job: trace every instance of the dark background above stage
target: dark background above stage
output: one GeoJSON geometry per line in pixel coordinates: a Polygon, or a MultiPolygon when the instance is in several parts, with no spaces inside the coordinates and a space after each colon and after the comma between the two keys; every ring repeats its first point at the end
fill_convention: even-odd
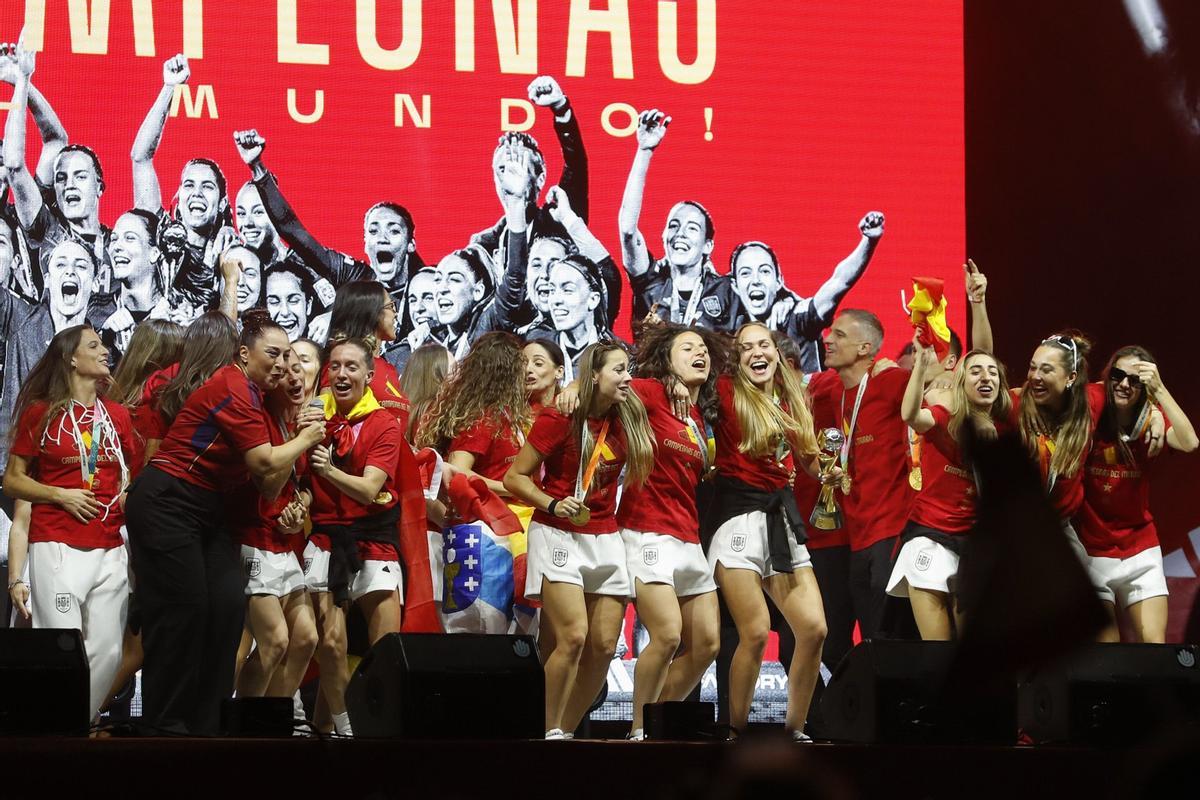
{"type": "MultiPolygon", "coordinates": [[[[1041,338],[1063,327],[1078,327],[1094,337],[1092,368],[1096,374],[1117,346],[1140,343],[1157,355],[1166,386],[1195,421],[1200,414],[1200,372],[1194,367],[1200,302],[1197,255],[1200,250],[1200,140],[1169,109],[1164,67],[1148,59],[1121,0],[966,0],[965,11],[966,122],[968,252],[989,276],[989,304],[999,353],[1015,386],[1023,382],[1029,358],[1041,338]]],[[[1155,510],[1164,552],[1180,546],[1188,531],[1200,525],[1200,509],[1193,500],[1200,473],[1197,457],[1160,460],[1153,477],[1155,510]]],[[[1200,8],[1189,0],[1161,1],[1179,57],[1176,74],[1200,85],[1200,8]]]]}

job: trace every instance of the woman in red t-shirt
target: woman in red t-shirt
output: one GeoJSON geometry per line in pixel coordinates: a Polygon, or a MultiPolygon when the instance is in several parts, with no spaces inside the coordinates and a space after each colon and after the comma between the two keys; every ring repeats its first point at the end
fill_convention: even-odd
{"type": "MultiPolygon", "coordinates": [[[[225,518],[227,491],[253,478],[262,481],[292,468],[298,456],[324,438],[324,424],[302,416],[298,434],[285,444],[273,446],[262,397],[285,376],[284,356],[291,348],[283,328],[259,315],[247,316],[234,363],[220,368],[184,400],[159,448],[129,491],[127,518],[143,621],[144,665],[143,672],[144,720],[154,728],[196,734],[216,733],[221,702],[230,695],[245,606],[244,587],[237,549],[225,518]]],[[[178,378],[165,388],[158,408],[171,407],[176,398],[174,389],[193,375],[181,367],[190,358],[186,348],[178,378]]],[[[221,345],[212,341],[201,346],[219,349],[221,345]]]]}
{"type": "Polygon", "coordinates": [[[900,538],[901,545],[886,589],[891,596],[908,597],[923,640],[949,640],[962,624],[958,609],[952,602],[964,535],[973,527],[976,512],[977,490],[970,464],[964,458],[959,442],[964,425],[970,425],[983,436],[992,436],[1011,425],[1012,402],[1003,365],[990,353],[973,349],[962,358],[954,374],[949,407],[940,405],[922,406],[926,375],[936,361],[936,354],[920,342],[918,334],[913,341],[914,363],[901,408],[904,421],[919,435],[924,436],[919,468],[923,486],[911,509],[909,521],[900,538]]]}
{"type": "Polygon", "coordinates": [[[1109,611],[1111,623],[1100,636],[1102,641],[1120,641],[1116,620],[1116,604],[1126,610],[1140,642],[1164,643],[1168,616],[1167,587],[1157,532],[1149,507],[1148,449],[1151,442],[1145,438],[1156,404],[1166,419],[1165,441],[1169,448],[1184,452],[1194,451],[1200,442],[1191,422],[1163,384],[1154,356],[1140,346],[1125,346],[1115,352],[1104,369],[1101,382],[1087,387],[1097,425],[1084,471],[1084,501],[1077,518],[1078,534],[1087,554],[1089,576],[1109,611]]]}
{"type": "Polygon", "coordinates": [[[430,343],[418,348],[409,359],[400,380],[401,395],[404,399],[406,416],[400,419],[409,443],[417,440],[423,419],[448,375],[452,372],[455,362],[449,351],[442,344],[430,343]]]}
{"type": "MultiPolygon", "coordinates": [[[[148,319],[136,326],[127,349],[114,374],[112,384],[106,396],[129,409],[138,440],[139,450],[144,450],[146,423],[145,418],[153,414],[153,410],[141,402],[148,381],[152,374],[178,362],[183,350],[185,329],[177,323],[160,319],[148,319]]],[[[140,453],[130,465],[131,478],[138,474],[144,462],[144,454],[140,453]]]]}
{"type": "Polygon", "coordinates": [[[623,467],[627,486],[643,483],[651,471],[654,457],[652,435],[642,402],[630,390],[629,357],[618,343],[593,344],[581,354],[578,371],[579,407],[569,416],[549,407],[539,413],[520,452],[504,478],[504,485],[513,495],[536,509],[530,526],[526,597],[542,600],[547,738],[562,738],[576,728],[604,682],[623,619],[625,604],[632,592],[615,510],[618,481],[623,467]],[[540,488],[534,478],[544,465],[544,477],[540,488]]]}
{"type": "Polygon", "coordinates": [[[1015,408],[1016,423],[1029,452],[1039,467],[1047,495],[1059,516],[1069,542],[1082,561],[1086,555],[1070,522],[1083,503],[1083,463],[1090,449],[1093,424],[1087,394],[1089,340],[1077,333],[1062,333],[1045,338],[1034,351],[1023,388],[1011,390],[1015,408]]]}
{"type": "MultiPolygon", "coordinates": [[[[406,423],[407,403],[400,389],[400,379],[396,369],[379,355],[379,348],[396,339],[397,305],[382,283],[375,281],[353,281],[338,287],[330,314],[329,342],[341,339],[358,339],[366,342],[373,351],[371,388],[377,402],[400,420],[402,425],[406,423]]],[[[328,384],[327,378],[321,385],[328,384]]]]}
{"type": "MultiPolygon", "coordinates": [[[[238,677],[238,696],[292,697],[299,687],[317,645],[316,621],[296,548],[297,539],[302,540],[312,494],[300,487],[306,461],[301,457],[292,469],[269,475],[257,488],[252,482],[237,488],[228,502],[236,514],[234,526],[241,544],[241,556],[247,583],[247,627],[257,646],[246,662],[238,677]]],[[[266,408],[271,424],[269,430],[272,445],[282,445],[295,433],[299,413],[311,397],[304,367],[296,351],[308,348],[298,339],[286,359],[288,376],[266,395],[266,408]]]]}
{"type": "Polygon", "coordinates": [[[700,543],[696,491],[712,466],[709,431],[718,418],[717,374],[711,365],[728,363],[729,348],[724,337],[704,329],[662,325],[645,330],[637,346],[638,375],[631,387],[645,405],[656,446],[655,467],[643,484],[629,487],[622,497],[618,514],[638,615],[650,635],[649,643],[639,651],[634,681],[631,739],[644,739],[643,706],[647,703],[682,700],[692,691],[719,650],[719,609],[711,570],[700,543]]]}
{"type": "MultiPolygon", "coordinates": [[[[47,350],[28,375],[16,400],[14,435],[4,488],[7,495],[33,504],[28,537],[29,591],[33,627],[76,628],[83,632],[90,673],[89,718],[93,718],[106,698],[120,662],[129,595],[127,557],[120,533],[123,495],[128,482],[128,467],[137,450],[128,411],[117,402],[98,396],[98,384],[109,380],[109,353],[91,325],[68,327],[54,336],[47,350]]],[[[24,581],[10,581],[9,592],[22,589],[24,581]]]]}
{"type": "MultiPolygon", "coordinates": [[[[818,473],[817,446],[807,399],[796,375],[782,366],[771,332],[764,324],[750,323],[739,328],[735,340],[738,362],[735,373],[718,377],[719,416],[716,431],[716,474],[712,506],[704,524],[713,532],[707,556],[738,632],[739,642],[730,664],[730,723],[736,733],[746,725],[769,632],[769,613],[762,593],[768,592],[795,636],[795,646],[788,679],[788,707],[785,724],[795,740],[808,741],[803,729],[819,669],[826,626],[821,599],[807,550],[804,519],[797,508],[792,487],[795,463],[815,477],[818,473]]],[[[840,480],[840,468],[825,480],[840,480]]]]}

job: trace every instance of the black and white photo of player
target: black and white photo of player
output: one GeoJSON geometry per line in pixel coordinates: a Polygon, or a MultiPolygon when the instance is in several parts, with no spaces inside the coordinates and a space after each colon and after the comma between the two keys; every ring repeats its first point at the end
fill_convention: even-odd
{"type": "Polygon", "coordinates": [[[426,343],[445,344],[447,329],[440,323],[437,312],[436,295],[437,272],[435,267],[426,266],[416,271],[410,276],[407,288],[406,319],[398,319],[397,330],[409,330],[408,334],[385,345],[383,357],[401,374],[411,354],[426,343]]]}
{"type": "MultiPolygon", "coordinates": [[[[236,257],[241,266],[236,293],[236,308],[239,321],[248,310],[254,308],[265,308],[266,304],[265,298],[262,263],[257,251],[247,245],[235,245],[226,250],[223,257],[236,257]]],[[[225,287],[223,275],[218,277],[219,285],[223,295],[225,287]]]]}
{"type": "Polygon", "coordinates": [[[639,226],[647,174],[653,154],[664,138],[671,119],[656,109],[640,112],[636,134],[637,149],[622,198],[618,221],[623,264],[629,279],[634,301],[633,316],[635,321],[644,320],[652,311],[662,320],[683,325],[696,325],[719,330],[731,330],[732,293],[730,284],[718,274],[711,260],[716,230],[710,214],[699,202],[688,200],[678,202],[670,209],[662,236],[664,256],[654,259],[639,226]]]}
{"type": "Polygon", "coordinates": [[[119,217],[113,229],[109,245],[109,256],[115,288],[109,294],[93,297],[89,315],[97,321],[97,331],[115,361],[125,352],[137,324],[150,317],[167,318],[169,310],[166,299],[164,271],[161,252],[157,246],[158,217],[142,209],[132,209],[119,217]]]}
{"type": "MultiPolygon", "coordinates": [[[[313,285],[322,307],[331,308],[336,288],[355,280],[377,280],[385,286],[397,307],[399,320],[409,319],[404,311],[408,278],[425,265],[416,247],[414,218],[404,206],[390,201],[379,202],[369,208],[363,217],[363,249],[367,260],[363,261],[323,245],[308,231],[282,193],[275,175],[268,170],[263,160],[266,139],[255,129],[234,132],[233,137],[240,156],[251,172],[252,184],[256,189],[266,214],[279,239],[290,248],[289,259],[297,259],[313,273],[313,285]]],[[[406,337],[410,330],[401,326],[397,333],[399,338],[406,337]]],[[[260,247],[265,247],[265,235],[260,247]]]]}
{"type": "Polygon", "coordinates": [[[264,272],[266,308],[271,319],[285,331],[289,340],[293,342],[300,338],[309,338],[322,343],[328,335],[328,318],[325,314],[320,322],[312,317],[314,292],[311,275],[304,267],[288,260],[274,264],[264,272]]]}
{"type": "Polygon", "coordinates": [[[472,246],[454,252],[444,257],[436,267],[434,286],[435,300],[438,322],[446,331],[445,345],[456,361],[465,357],[473,340],[492,329],[487,322],[494,291],[492,266],[487,255],[480,247],[472,246]]]}
{"type": "Polygon", "coordinates": [[[164,208],[161,185],[153,160],[162,138],[175,88],[190,79],[190,68],[186,57],[177,54],[163,64],[163,85],[136,135],[131,154],[135,207],[158,214],[160,221],[160,248],[166,250],[173,267],[169,289],[173,314],[180,321],[185,321],[217,306],[217,263],[221,253],[237,241],[229,205],[227,180],[217,164],[208,158],[191,158],[182,168],[179,186],[173,199],[171,213],[164,208]],[[184,240],[177,250],[172,223],[182,227],[184,240]]]}
{"type": "MultiPolygon", "coordinates": [[[[500,136],[492,160],[492,174],[496,193],[506,213],[495,225],[472,236],[471,243],[484,248],[497,270],[503,270],[508,261],[506,255],[511,214],[508,207],[517,201],[524,209],[526,243],[547,236],[567,237],[567,233],[552,213],[553,202],[539,207],[539,197],[546,184],[546,166],[544,157],[536,139],[527,133],[509,131],[500,136]]],[[[577,118],[568,99],[555,78],[541,75],[528,85],[529,100],[539,106],[549,108],[554,116],[554,128],[562,152],[563,166],[557,185],[578,217],[586,224],[588,217],[588,163],[577,118]]],[[[507,315],[513,328],[529,324],[535,316],[533,307],[522,302],[519,308],[507,315]]]]}
{"type": "MultiPolygon", "coordinates": [[[[611,338],[612,334],[607,317],[607,300],[605,287],[600,279],[598,266],[584,255],[578,253],[553,262],[550,266],[548,280],[550,291],[550,319],[553,325],[552,337],[563,351],[565,359],[565,374],[564,381],[568,383],[574,379],[576,362],[587,347],[603,339],[611,338]]],[[[546,330],[530,331],[529,339],[546,338],[546,330]]]]}
{"type": "Polygon", "coordinates": [[[739,244],[732,253],[729,277],[732,281],[737,302],[730,319],[730,329],[734,330],[751,321],[765,323],[769,329],[782,332],[796,342],[802,355],[800,367],[805,374],[823,370],[823,352],[822,333],[832,322],[840,302],[865,271],[884,232],[884,214],[873,211],[864,216],[857,226],[862,237],[851,253],[837,265],[830,276],[811,297],[802,297],[786,286],[775,251],[764,242],[752,241],[739,244]]]}
{"type": "MultiPolygon", "coordinates": [[[[238,233],[245,246],[254,252],[259,262],[268,265],[286,258],[289,252],[287,247],[280,238],[257,188],[253,182],[247,181],[238,190],[235,202],[235,220],[238,233]]],[[[331,300],[324,305],[331,305],[331,300]]]]}
{"type": "Polygon", "coordinates": [[[3,158],[14,200],[14,209],[31,257],[39,262],[28,266],[36,291],[40,293],[50,251],[64,239],[74,239],[89,249],[101,269],[100,282],[106,290],[109,278],[106,248],[110,230],[99,221],[99,203],[105,187],[102,167],[96,154],[87,146],[66,144],[66,133],[43,96],[30,84],[35,68],[35,55],[19,44],[0,46],[0,63],[6,79],[11,78],[14,88],[5,130],[3,158]],[[43,139],[43,150],[37,166],[37,177],[29,172],[26,163],[26,109],[31,110],[43,139]],[[53,190],[53,206],[41,182],[48,172],[53,190]]]}

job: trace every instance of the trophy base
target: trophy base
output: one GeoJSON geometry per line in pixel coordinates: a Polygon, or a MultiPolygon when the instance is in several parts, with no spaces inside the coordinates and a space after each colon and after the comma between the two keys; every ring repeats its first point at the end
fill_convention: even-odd
{"type": "Polygon", "coordinates": [[[843,522],[841,513],[818,513],[814,511],[809,520],[810,526],[816,529],[827,531],[841,529],[843,522]]]}

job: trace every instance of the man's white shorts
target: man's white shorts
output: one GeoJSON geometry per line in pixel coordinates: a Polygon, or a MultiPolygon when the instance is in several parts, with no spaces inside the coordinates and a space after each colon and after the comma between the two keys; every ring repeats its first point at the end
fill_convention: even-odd
{"type": "Polygon", "coordinates": [[[527,572],[525,590],[526,598],[540,599],[543,579],[550,582],[569,583],[582,587],[584,593],[615,596],[625,598],[633,596],[632,587],[626,563],[625,545],[619,532],[604,534],[585,534],[564,531],[532,521],[528,534],[527,572]]]}
{"type": "Polygon", "coordinates": [[[248,596],[259,595],[283,597],[306,587],[301,565],[292,551],[280,553],[260,549],[247,545],[241,545],[243,572],[248,581],[245,592],[248,596]]]}
{"type": "MultiPolygon", "coordinates": [[[[714,574],[718,563],[728,569],[747,569],[755,571],[764,578],[777,574],[770,564],[767,518],[765,512],[757,511],[732,517],[721,525],[714,535],[708,551],[708,562],[714,574]]],[[[790,529],[788,535],[792,570],[812,566],[808,550],[805,546],[797,543],[790,529]]]]}
{"type": "Polygon", "coordinates": [[[1128,558],[1088,557],[1088,575],[1101,599],[1125,608],[1149,598],[1168,595],[1162,558],[1161,548],[1156,546],[1142,551],[1128,558]]]}
{"type": "Polygon", "coordinates": [[[709,564],[699,543],[689,543],[668,535],[624,529],[621,532],[630,579],[636,594],[636,582],[640,580],[644,584],[665,584],[673,587],[677,596],[684,597],[715,591],[716,587],[709,564]]]}
{"type": "Polygon", "coordinates": [[[917,536],[904,543],[897,557],[886,590],[889,595],[897,597],[909,597],[909,587],[925,590],[949,593],[954,591],[959,563],[959,556],[947,547],[923,536],[917,536]]]}

